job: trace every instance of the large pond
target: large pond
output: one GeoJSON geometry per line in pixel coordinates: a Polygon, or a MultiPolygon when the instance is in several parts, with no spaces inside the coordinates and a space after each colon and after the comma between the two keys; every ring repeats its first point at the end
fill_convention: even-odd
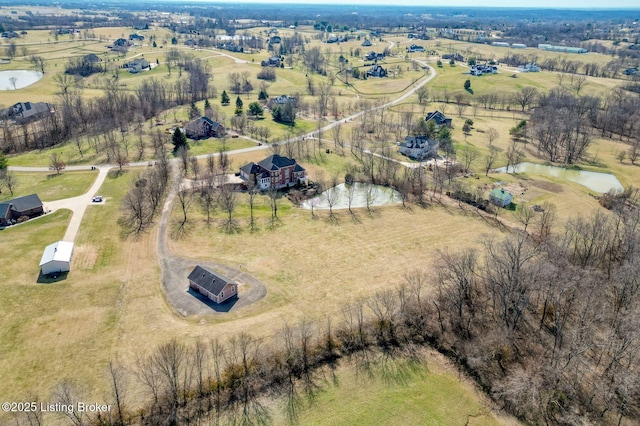
{"type": "MultiPolygon", "coordinates": [[[[369,198],[369,206],[378,206],[396,204],[400,204],[402,199],[399,193],[391,188],[378,185],[374,185],[362,183],[353,183],[353,195],[351,203],[351,208],[367,207],[367,198],[369,198]]],[[[333,205],[333,209],[347,209],[349,206],[349,194],[348,187],[344,184],[340,184],[324,192],[320,195],[305,201],[301,204],[301,208],[310,210],[313,204],[313,209],[329,210],[329,205],[328,196],[332,191],[336,191],[336,201],[333,205]]]]}
{"type": "MultiPolygon", "coordinates": [[[[586,171],[568,169],[560,167],[523,162],[515,166],[516,173],[530,173],[549,176],[562,179],[580,184],[594,191],[601,193],[605,193],[612,189],[621,191],[623,187],[615,175],[611,174],[586,171]]],[[[507,167],[496,169],[500,172],[507,172],[507,167]]],[[[509,168],[510,173],[513,168],[509,168]]]]}
{"type": "Polygon", "coordinates": [[[24,88],[33,84],[40,80],[43,76],[43,73],[37,71],[25,70],[10,70],[8,71],[0,71],[0,90],[15,90],[24,88]]]}

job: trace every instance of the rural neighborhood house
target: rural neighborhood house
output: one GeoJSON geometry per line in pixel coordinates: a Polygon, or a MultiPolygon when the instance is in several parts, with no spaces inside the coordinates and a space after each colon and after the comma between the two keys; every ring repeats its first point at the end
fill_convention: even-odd
{"type": "Polygon", "coordinates": [[[5,226],[23,217],[32,218],[40,215],[44,213],[43,204],[37,194],[33,194],[6,201],[0,203],[0,226],[5,226]]]}
{"type": "Polygon", "coordinates": [[[188,277],[190,288],[204,296],[215,303],[219,304],[233,297],[237,297],[237,284],[233,282],[229,279],[207,268],[198,265],[193,270],[188,277]]]}
{"type": "Polygon", "coordinates": [[[513,196],[510,192],[506,191],[502,188],[494,188],[490,194],[490,200],[493,204],[503,208],[508,206],[512,203],[513,196]]]}
{"type": "Polygon", "coordinates": [[[294,186],[300,184],[307,184],[307,171],[293,159],[275,154],[274,154],[257,163],[250,162],[242,166],[240,170],[240,178],[252,185],[257,186],[259,190],[276,189],[294,186]]]}

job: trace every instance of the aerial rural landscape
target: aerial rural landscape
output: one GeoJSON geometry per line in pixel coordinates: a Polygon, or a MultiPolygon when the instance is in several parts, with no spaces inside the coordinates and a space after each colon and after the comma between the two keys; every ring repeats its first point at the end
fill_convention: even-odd
{"type": "Polygon", "coordinates": [[[501,7],[500,2],[475,5],[288,4],[270,3],[25,1],[8,0],[0,9],[0,425],[636,425],[640,423],[640,13],[639,5],[553,5],[501,7]]]}

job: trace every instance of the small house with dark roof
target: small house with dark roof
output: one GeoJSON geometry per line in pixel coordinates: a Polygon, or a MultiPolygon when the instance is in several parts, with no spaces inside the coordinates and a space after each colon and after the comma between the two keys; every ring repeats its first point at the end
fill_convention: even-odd
{"type": "Polygon", "coordinates": [[[446,116],[440,111],[436,110],[436,111],[428,113],[425,119],[426,122],[434,121],[437,127],[444,125],[448,127],[452,127],[452,119],[446,116]]]}
{"type": "Polygon", "coordinates": [[[490,202],[500,207],[504,208],[509,206],[512,202],[513,196],[510,192],[506,191],[502,188],[494,188],[491,192],[489,198],[490,202]]]}
{"type": "Polygon", "coordinates": [[[386,77],[387,75],[387,70],[385,70],[382,66],[378,65],[374,65],[366,72],[367,76],[372,77],[386,77]]]}
{"type": "Polygon", "coordinates": [[[138,73],[144,71],[142,70],[150,69],[150,65],[148,61],[144,58],[139,58],[132,61],[128,62],[126,62],[123,66],[123,68],[125,68],[131,73],[138,73]]]}
{"type": "Polygon", "coordinates": [[[400,152],[401,154],[413,159],[422,161],[423,160],[432,157],[436,157],[439,144],[437,140],[430,139],[426,136],[407,136],[403,142],[399,144],[400,152]]]}
{"type": "Polygon", "coordinates": [[[307,175],[306,170],[293,159],[275,154],[274,154],[257,163],[250,162],[244,165],[240,168],[240,177],[251,185],[255,185],[259,190],[276,189],[298,185],[307,185],[307,175]]]}
{"type": "Polygon", "coordinates": [[[0,110],[0,118],[4,117],[15,120],[19,125],[43,118],[55,112],[54,106],[44,102],[38,102],[34,103],[30,102],[19,102],[6,109],[0,110]]]}
{"type": "Polygon", "coordinates": [[[195,140],[213,137],[222,137],[226,134],[226,130],[222,124],[213,121],[209,118],[204,116],[185,123],[184,130],[187,137],[195,140]]]}
{"type": "Polygon", "coordinates": [[[198,265],[192,271],[188,276],[189,288],[199,293],[213,302],[219,304],[237,296],[237,284],[228,278],[209,269],[198,265]]]}
{"type": "Polygon", "coordinates": [[[0,203],[0,225],[5,226],[18,219],[25,216],[29,218],[36,217],[44,213],[43,205],[37,194],[33,194],[6,201],[0,203]]]}
{"type": "Polygon", "coordinates": [[[138,33],[133,33],[129,35],[129,40],[136,41],[143,41],[145,38],[145,36],[137,34],[138,33]]]}

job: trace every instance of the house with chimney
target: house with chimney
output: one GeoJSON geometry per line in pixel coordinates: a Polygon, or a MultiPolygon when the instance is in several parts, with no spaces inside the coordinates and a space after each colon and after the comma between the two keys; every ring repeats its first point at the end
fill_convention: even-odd
{"type": "Polygon", "coordinates": [[[250,162],[244,165],[240,168],[240,178],[246,182],[248,186],[254,186],[261,190],[277,189],[299,185],[306,185],[308,182],[307,173],[305,169],[293,159],[275,154],[274,154],[257,163],[250,162]]]}

